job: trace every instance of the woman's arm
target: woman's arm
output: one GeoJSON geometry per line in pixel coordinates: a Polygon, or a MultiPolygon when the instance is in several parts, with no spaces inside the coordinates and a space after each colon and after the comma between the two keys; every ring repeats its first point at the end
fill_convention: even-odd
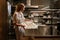
{"type": "Polygon", "coordinates": [[[17,26],[26,27],[24,25],[16,23],[15,25],[17,26]]]}

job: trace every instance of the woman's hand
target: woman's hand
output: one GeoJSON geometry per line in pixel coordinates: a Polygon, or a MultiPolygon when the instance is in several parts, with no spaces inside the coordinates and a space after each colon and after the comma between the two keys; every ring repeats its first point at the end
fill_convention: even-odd
{"type": "Polygon", "coordinates": [[[15,25],[18,26],[25,27],[25,25],[20,24],[16,23],[15,25]]]}
{"type": "Polygon", "coordinates": [[[25,29],[25,26],[23,25],[19,26],[22,27],[25,29]]]}
{"type": "Polygon", "coordinates": [[[25,27],[25,25],[21,25],[21,27],[25,27]]]}

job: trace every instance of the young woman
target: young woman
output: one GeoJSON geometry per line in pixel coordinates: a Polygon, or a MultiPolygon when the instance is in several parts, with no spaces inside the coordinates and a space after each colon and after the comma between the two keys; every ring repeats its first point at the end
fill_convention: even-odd
{"type": "Polygon", "coordinates": [[[23,13],[25,9],[25,5],[23,3],[19,3],[16,5],[16,9],[13,15],[13,23],[15,28],[18,27],[19,33],[18,33],[19,35],[18,35],[19,37],[17,37],[17,40],[20,39],[22,40],[21,38],[23,38],[24,34],[25,34],[25,30],[24,27],[26,26],[24,24],[22,24],[24,21],[26,21],[25,17],[24,17],[23,13]],[[19,38],[20,37],[20,38],[19,38]]]}
{"type": "Polygon", "coordinates": [[[23,13],[24,9],[25,11],[25,7],[23,3],[20,3],[16,5],[16,9],[13,15],[13,22],[16,28],[17,25],[19,27],[19,31],[23,33],[25,33],[24,28],[25,26],[21,24],[21,23],[25,21],[25,20],[23,13]]]}
{"type": "MultiPolygon", "coordinates": [[[[33,20],[25,19],[25,18],[23,14],[23,13],[25,9],[25,5],[22,3],[20,3],[16,5],[16,9],[13,15],[13,22],[16,28],[18,25],[18,29],[19,31],[21,36],[23,36],[25,33],[25,28],[24,30],[25,25],[21,23],[24,23],[26,21],[31,21],[33,20]]],[[[21,38],[21,40],[22,40],[22,39],[21,38]]]]}

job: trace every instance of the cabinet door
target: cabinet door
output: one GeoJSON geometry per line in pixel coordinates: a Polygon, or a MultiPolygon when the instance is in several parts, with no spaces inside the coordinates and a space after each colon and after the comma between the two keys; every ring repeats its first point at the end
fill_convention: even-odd
{"type": "Polygon", "coordinates": [[[0,40],[7,40],[7,26],[8,28],[7,23],[7,17],[8,19],[7,10],[7,1],[5,0],[0,0],[0,40]]]}

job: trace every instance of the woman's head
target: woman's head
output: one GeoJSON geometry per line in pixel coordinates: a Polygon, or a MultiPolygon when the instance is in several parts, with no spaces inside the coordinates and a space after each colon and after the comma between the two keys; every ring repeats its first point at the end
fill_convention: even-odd
{"type": "Polygon", "coordinates": [[[26,10],[25,9],[25,5],[22,3],[18,3],[16,6],[16,10],[17,12],[22,11],[26,10]]]}

